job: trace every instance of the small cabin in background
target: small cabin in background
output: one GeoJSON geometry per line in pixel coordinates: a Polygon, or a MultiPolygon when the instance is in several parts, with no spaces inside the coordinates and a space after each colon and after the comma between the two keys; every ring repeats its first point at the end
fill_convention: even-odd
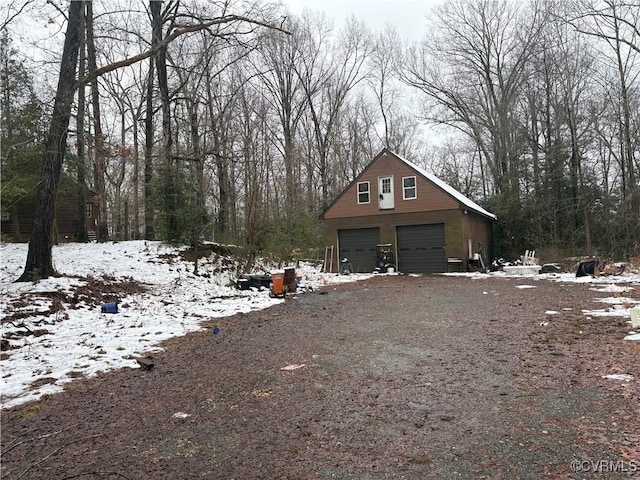
{"type": "MultiPolygon", "coordinates": [[[[24,197],[2,211],[1,225],[0,229],[3,241],[16,242],[28,242],[33,225],[35,210],[35,200],[34,195],[24,197]]],[[[78,224],[79,208],[79,199],[76,193],[66,189],[57,193],[56,208],[53,237],[54,243],[60,243],[77,241],[79,232],[78,224]]],[[[85,195],[85,223],[89,239],[96,240],[96,233],[98,206],[97,193],[87,188],[85,195]]]]}

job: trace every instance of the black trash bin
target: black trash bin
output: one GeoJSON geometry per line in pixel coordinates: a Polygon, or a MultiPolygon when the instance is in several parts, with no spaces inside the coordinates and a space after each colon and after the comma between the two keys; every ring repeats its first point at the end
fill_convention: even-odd
{"type": "Polygon", "coordinates": [[[283,288],[286,293],[292,293],[296,291],[295,278],[295,268],[289,267],[284,269],[284,283],[283,288]]]}

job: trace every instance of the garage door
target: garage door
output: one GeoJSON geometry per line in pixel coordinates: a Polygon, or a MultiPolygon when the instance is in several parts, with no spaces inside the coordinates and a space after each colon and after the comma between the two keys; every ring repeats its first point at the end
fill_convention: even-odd
{"type": "Polygon", "coordinates": [[[447,271],[447,266],[445,244],[444,224],[426,224],[422,225],[399,226],[396,228],[398,248],[398,270],[404,273],[438,273],[447,271]]]}
{"type": "Polygon", "coordinates": [[[371,272],[375,269],[376,252],[376,248],[379,241],[379,228],[365,228],[361,229],[351,229],[339,230],[338,234],[339,242],[339,259],[347,258],[351,264],[354,272],[359,273],[371,272]]]}

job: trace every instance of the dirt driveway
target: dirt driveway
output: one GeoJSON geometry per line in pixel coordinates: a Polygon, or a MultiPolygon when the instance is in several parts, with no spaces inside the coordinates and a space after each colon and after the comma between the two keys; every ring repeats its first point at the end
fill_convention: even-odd
{"type": "MultiPolygon", "coordinates": [[[[2,413],[2,479],[399,479],[561,479],[640,478],[640,344],[621,340],[629,329],[624,318],[586,318],[581,309],[605,308],[594,299],[611,295],[590,290],[590,285],[493,278],[383,276],[295,297],[274,308],[219,320],[220,333],[200,332],[166,342],[166,352],[155,355],[153,370],[126,369],[71,383],[64,393],[2,413]],[[605,379],[603,374],[634,374],[633,381],[605,379]],[[536,288],[516,288],[526,282],[536,288]],[[300,368],[282,371],[289,364],[300,368]]],[[[626,296],[640,297],[638,288],[626,296]]]]}

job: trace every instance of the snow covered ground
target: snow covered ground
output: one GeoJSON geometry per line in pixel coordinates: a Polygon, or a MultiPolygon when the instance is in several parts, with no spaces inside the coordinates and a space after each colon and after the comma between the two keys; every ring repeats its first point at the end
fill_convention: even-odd
{"type": "MultiPolygon", "coordinates": [[[[215,255],[199,262],[199,275],[193,275],[193,264],[176,255],[178,249],[157,242],[132,241],[116,243],[66,244],[53,247],[53,256],[56,269],[67,277],[45,279],[35,283],[13,283],[23,270],[28,246],[24,244],[0,244],[0,317],[2,322],[3,358],[0,362],[0,387],[2,408],[8,408],[62,390],[64,384],[76,378],[94,375],[98,372],[124,367],[138,368],[135,358],[160,348],[158,344],[166,339],[202,329],[204,321],[218,319],[217,326],[224,332],[224,318],[237,313],[266,308],[284,300],[271,298],[266,291],[236,289],[234,285],[237,275],[228,265],[228,259],[215,255]],[[101,307],[77,294],[91,279],[117,281],[135,280],[148,286],[148,290],[118,299],[119,312],[115,314],[101,313],[101,307]],[[72,298],[76,294],[75,305],[60,300],[62,294],[72,298]]],[[[640,288],[640,273],[622,276],[593,278],[589,277],[575,278],[574,274],[545,274],[522,278],[521,288],[534,288],[537,281],[585,282],[593,284],[594,290],[611,292],[613,296],[603,299],[603,309],[583,312],[585,316],[630,316],[629,306],[639,302],[621,295],[629,289],[640,288]]],[[[372,275],[341,275],[321,273],[316,265],[302,264],[296,268],[296,274],[302,276],[302,284],[315,289],[332,284],[368,278],[372,275]]],[[[630,332],[626,340],[640,340],[640,333],[630,332]]],[[[488,275],[474,273],[472,278],[486,279],[488,275]]],[[[506,275],[498,271],[489,275],[506,275]]]]}

